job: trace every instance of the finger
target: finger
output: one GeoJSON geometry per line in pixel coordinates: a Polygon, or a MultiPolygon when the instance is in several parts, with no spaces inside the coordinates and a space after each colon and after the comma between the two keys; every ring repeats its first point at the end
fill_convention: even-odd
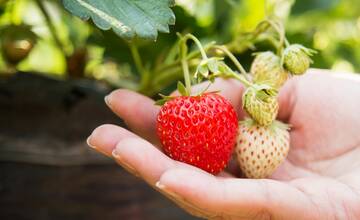
{"type": "MultiPolygon", "coordinates": [[[[123,128],[113,125],[107,124],[99,127],[93,131],[87,141],[88,145],[104,155],[111,157],[117,145],[121,148],[116,151],[115,158],[116,162],[129,172],[137,177],[146,178],[145,180],[163,194],[181,207],[193,215],[201,217],[207,217],[208,214],[199,209],[197,209],[190,204],[171,194],[169,194],[155,187],[154,182],[156,182],[163,171],[170,167],[178,166],[177,162],[173,161],[162,154],[156,154],[160,152],[152,146],[148,146],[150,149],[146,148],[145,152],[134,152],[124,151],[122,146],[128,147],[126,146],[134,147],[139,146],[138,150],[142,151],[142,144],[149,145],[144,141],[139,140],[139,137],[123,128]],[[134,158],[137,160],[138,154],[143,154],[152,161],[146,160],[142,162],[137,161],[133,162],[134,158]],[[143,163],[147,163],[151,165],[149,170],[144,171],[142,164],[143,163]],[[138,141],[123,141],[128,138],[137,138],[138,141]],[[153,175],[144,175],[143,172],[148,172],[153,175]],[[156,152],[151,151],[152,147],[156,152]],[[151,156],[156,156],[156,161],[155,159],[151,156]]],[[[220,174],[225,177],[229,177],[232,175],[224,173],[220,174]]],[[[189,165],[182,164],[180,166],[184,168],[189,165]]]]}
{"type": "Polygon", "coordinates": [[[132,137],[136,137],[136,135],[119,126],[109,124],[105,124],[100,126],[94,130],[87,140],[87,144],[91,147],[109,157],[113,156],[112,155],[112,152],[115,148],[116,144],[120,141],[125,138],[132,137]]]}
{"type": "Polygon", "coordinates": [[[298,76],[293,76],[281,87],[279,91],[278,98],[279,106],[278,119],[287,123],[289,123],[294,112],[295,107],[299,109],[299,106],[297,106],[299,93],[301,93],[300,89],[301,83],[302,85],[304,81],[310,80],[311,81],[314,76],[318,75],[319,72],[325,73],[325,71],[317,69],[309,69],[304,75],[298,76]]]}
{"type": "MultiPolygon", "coordinates": [[[[106,102],[111,109],[115,113],[124,120],[131,130],[158,146],[158,139],[156,135],[156,118],[160,107],[154,105],[154,101],[149,98],[137,93],[126,90],[117,90],[106,96],[106,102]]],[[[239,115],[239,117],[243,117],[244,114],[241,107],[241,97],[243,88],[239,82],[232,80],[217,79],[214,84],[213,83],[208,91],[216,91],[220,90],[222,95],[232,103],[239,115]]],[[[207,81],[201,84],[193,87],[194,91],[203,90],[207,85],[207,81]]]]}
{"type": "Polygon", "coordinates": [[[113,152],[113,156],[115,160],[121,164],[126,164],[131,167],[147,182],[151,185],[155,185],[158,180],[162,174],[164,172],[168,169],[176,166],[176,162],[171,159],[164,154],[159,150],[153,146],[148,142],[140,138],[126,138],[121,140],[120,140],[113,152]]]}
{"type": "Polygon", "coordinates": [[[225,213],[231,216],[250,219],[262,214],[268,217],[282,218],[286,219],[296,213],[301,218],[302,214],[311,208],[311,204],[306,196],[300,191],[288,184],[272,180],[232,179],[223,179],[217,178],[206,173],[193,172],[193,170],[183,169],[170,169],[161,176],[159,183],[166,190],[175,194],[197,207],[201,209],[205,209],[214,214],[225,213]]]}
{"type": "Polygon", "coordinates": [[[177,163],[165,155],[150,143],[142,139],[126,129],[113,125],[103,125],[94,130],[88,140],[89,145],[98,151],[110,157],[113,157],[120,165],[124,165],[139,175],[152,185],[154,185],[164,171],[171,167],[177,166],[177,163]]]}
{"type": "Polygon", "coordinates": [[[280,88],[278,96],[279,107],[279,111],[277,117],[277,119],[282,121],[286,123],[288,123],[292,113],[296,100],[296,85],[299,79],[296,77],[292,77],[294,78],[291,78],[280,88]]]}
{"type": "Polygon", "coordinates": [[[121,90],[116,90],[111,93],[105,98],[106,102],[113,112],[125,121],[129,128],[137,134],[143,137],[153,143],[158,145],[158,140],[155,132],[156,130],[156,119],[159,109],[159,107],[155,105],[153,100],[138,93],[127,90],[119,89],[121,90]]]}
{"type": "Polygon", "coordinates": [[[128,137],[120,140],[113,152],[113,156],[117,161],[121,163],[125,163],[132,168],[137,171],[142,178],[151,185],[155,185],[155,183],[159,180],[161,175],[168,169],[179,168],[195,170],[197,172],[205,173],[205,171],[190,165],[177,161],[173,160],[164,154],[150,143],[147,141],[138,137],[128,137]]]}
{"type": "Polygon", "coordinates": [[[142,178],[150,185],[154,187],[182,208],[189,212],[189,213],[199,217],[214,217],[205,210],[201,209],[193,205],[177,195],[167,191],[156,185],[161,176],[166,170],[179,168],[186,169],[191,169],[195,172],[206,172],[186,164],[180,162],[174,161],[165,155],[156,148],[152,146],[149,142],[139,138],[127,138],[120,141],[113,152],[113,156],[117,162],[130,172],[142,178]]]}
{"type": "Polygon", "coordinates": [[[208,219],[214,217],[212,214],[207,211],[194,206],[188,202],[176,195],[166,191],[163,189],[162,189],[160,185],[156,184],[156,187],[153,188],[163,195],[179,206],[181,208],[188,212],[190,214],[197,217],[202,218],[208,219]]]}
{"type": "Polygon", "coordinates": [[[126,129],[113,125],[102,125],[94,130],[87,141],[91,147],[107,156],[112,157],[121,165],[125,164],[128,167],[140,174],[146,181],[152,185],[154,185],[160,177],[163,172],[170,168],[179,167],[187,168],[192,166],[179,162],[175,161],[168,157],[150,143],[142,139],[126,129]]]}

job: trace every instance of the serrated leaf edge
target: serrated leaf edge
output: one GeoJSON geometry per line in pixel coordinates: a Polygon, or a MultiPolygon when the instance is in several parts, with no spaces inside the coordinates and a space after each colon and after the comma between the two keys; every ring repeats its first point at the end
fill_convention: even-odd
{"type": "MultiPolygon", "coordinates": [[[[87,3],[82,0],[74,0],[76,1],[81,5],[101,18],[105,20],[113,26],[120,30],[122,33],[126,33],[133,30],[132,29],[132,28],[119,21],[119,20],[96,8],[92,6],[93,5],[87,3]]],[[[93,16],[90,15],[91,18],[94,19],[93,16]]]]}

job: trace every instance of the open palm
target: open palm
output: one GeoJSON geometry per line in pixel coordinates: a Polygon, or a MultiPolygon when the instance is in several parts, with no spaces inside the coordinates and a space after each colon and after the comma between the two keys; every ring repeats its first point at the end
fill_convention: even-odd
{"type": "MultiPolygon", "coordinates": [[[[358,112],[360,108],[360,77],[348,74],[334,74],[319,70],[312,70],[304,76],[293,78],[285,84],[279,95],[280,109],[278,119],[291,124],[291,146],[287,159],[269,179],[250,179],[238,178],[239,174],[231,165],[227,171],[214,176],[192,166],[171,159],[161,152],[155,132],[155,120],[159,108],[155,106],[152,100],[136,93],[124,90],[117,90],[107,97],[107,102],[110,108],[123,119],[134,133],[114,125],[104,125],[97,128],[88,139],[89,145],[108,156],[112,157],[128,171],[142,178],[156,189],[193,215],[210,219],[360,219],[360,116],[358,112]]],[[[229,100],[237,110],[240,120],[245,116],[241,108],[241,98],[244,88],[234,80],[217,80],[209,90],[221,90],[221,94],[229,100]]]]}

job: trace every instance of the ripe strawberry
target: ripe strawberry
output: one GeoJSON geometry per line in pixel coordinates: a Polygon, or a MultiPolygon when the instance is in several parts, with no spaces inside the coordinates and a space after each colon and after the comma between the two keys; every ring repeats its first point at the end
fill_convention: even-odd
{"type": "Polygon", "coordinates": [[[305,73],[310,66],[312,62],[311,58],[309,58],[317,52],[315,51],[307,48],[299,44],[293,44],[289,46],[284,50],[283,59],[284,67],[290,72],[294,75],[301,75],[305,73]]]}
{"type": "Polygon", "coordinates": [[[166,154],[176,160],[193,165],[213,174],[216,174],[225,168],[231,156],[235,144],[238,124],[237,121],[237,115],[233,107],[226,99],[219,95],[214,93],[205,93],[197,96],[181,96],[166,102],[161,108],[157,118],[157,133],[166,154]]]}
{"type": "Polygon", "coordinates": [[[287,125],[275,120],[271,126],[266,127],[255,124],[251,119],[248,119],[239,123],[239,130],[237,140],[236,152],[238,161],[243,172],[248,178],[265,178],[271,175],[276,169],[285,159],[289,150],[289,134],[287,125]]]}
{"type": "Polygon", "coordinates": [[[277,100],[277,92],[268,85],[263,85],[253,84],[252,86],[247,88],[243,96],[243,108],[251,117],[253,119],[260,125],[266,126],[271,124],[275,119],[277,115],[279,107],[277,100]]]}
{"type": "Polygon", "coordinates": [[[266,84],[276,89],[278,89],[285,83],[288,78],[288,73],[281,65],[281,58],[276,55],[272,52],[268,51],[266,52],[262,52],[257,54],[251,66],[250,72],[253,77],[253,81],[256,83],[261,83],[266,84]]]}

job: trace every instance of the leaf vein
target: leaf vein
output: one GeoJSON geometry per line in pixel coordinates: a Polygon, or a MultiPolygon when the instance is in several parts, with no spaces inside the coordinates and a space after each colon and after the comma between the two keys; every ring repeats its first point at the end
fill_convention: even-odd
{"type": "Polygon", "coordinates": [[[125,33],[133,30],[131,28],[115,18],[100,10],[96,8],[82,0],[76,0],[79,4],[87,9],[100,17],[100,18],[105,20],[111,24],[111,26],[112,26],[118,29],[122,32],[125,33]]]}

